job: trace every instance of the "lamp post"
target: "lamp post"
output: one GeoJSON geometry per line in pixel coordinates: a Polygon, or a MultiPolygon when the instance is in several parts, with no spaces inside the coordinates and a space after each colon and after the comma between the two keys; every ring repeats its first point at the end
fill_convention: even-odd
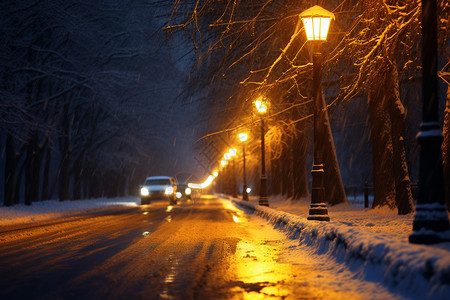
{"type": "Polygon", "coordinates": [[[265,152],[264,129],[264,121],[263,114],[267,112],[267,106],[268,104],[265,98],[260,98],[255,101],[255,105],[257,110],[261,117],[261,175],[260,190],[260,194],[259,205],[265,206],[269,206],[267,194],[267,189],[266,185],[267,179],[265,167],[265,152]]]}
{"type": "Polygon", "coordinates": [[[231,159],[231,154],[227,152],[222,156],[226,159],[227,165],[229,165],[229,167],[227,167],[227,173],[226,186],[226,190],[227,194],[232,195],[233,195],[233,191],[231,189],[233,188],[233,184],[231,183],[230,182],[230,178],[232,181],[233,174],[229,174],[233,172],[233,170],[230,170],[231,164],[231,162],[229,162],[231,159]]]}
{"type": "MultiPolygon", "coordinates": [[[[230,177],[232,177],[232,174],[229,173],[233,170],[230,170],[228,166],[227,169],[226,186],[226,190],[225,188],[226,193],[231,195],[232,193],[233,192],[229,190],[232,188],[230,182],[230,177]]],[[[231,159],[231,155],[227,152],[225,153],[224,154],[224,158],[228,165],[229,160],[231,159]]]]}
{"type": "MultiPolygon", "coordinates": [[[[237,191],[236,178],[235,165],[235,161],[236,160],[232,159],[232,191],[231,196],[235,198],[237,198],[237,191]]],[[[233,159],[237,154],[237,150],[233,148],[232,148],[230,149],[229,150],[229,154],[233,159]]]]}
{"type": "Polygon", "coordinates": [[[221,180],[220,188],[221,186],[220,191],[221,193],[225,193],[225,167],[227,164],[227,162],[224,158],[223,160],[222,158],[221,163],[222,168],[221,166],[222,173],[221,180]]]}
{"type": "Polygon", "coordinates": [[[438,117],[438,103],[437,46],[437,6],[435,0],[422,0],[422,71],[423,121],[417,139],[420,146],[419,190],[418,201],[416,208],[416,212],[413,223],[413,232],[409,237],[410,243],[427,244],[431,244],[450,240],[450,227],[449,220],[444,201],[444,186],[441,150],[442,139],[443,139],[438,117]]]}
{"type": "Polygon", "coordinates": [[[243,143],[243,186],[242,199],[246,201],[248,201],[247,185],[246,180],[246,170],[245,151],[245,142],[247,141],[248,137],[247,133],[239,133],[238,138],[239,136],[239,140],[243,143]]]}
{"type": "Polygon", "coordinates": [[[313,84],[314,106],[314,156],[313,167],[311,172],[312,176],[312,183],[311,204],[309,212],[308,220],[329,221],[328,212],[325,201],[325,191],[323,183],[324,176],[323,153],[323,145],[318,138],[318,130],[324,119],[324,107],[322,107],[321,91],[322,77],[321,73],[322,65],[322,55],[320,51],[320,44],[326,40],[329,26],[331,19],[335,19],[334,14],[317,5],[306,10],[299,15],[304,24],[307,40],[313,42],[313,84]]]}

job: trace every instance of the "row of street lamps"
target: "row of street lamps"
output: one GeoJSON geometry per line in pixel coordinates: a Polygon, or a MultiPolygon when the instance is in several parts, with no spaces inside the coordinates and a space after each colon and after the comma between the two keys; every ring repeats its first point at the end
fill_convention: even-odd
{"type": "MultiPolygon", "coordinates": [[[[324,168],[322,160],[322,149],[319,149],[319,145],[317,135],[319,126],[325,112],[322,106],[321,81],[321,65],[322,57],[319,49],[321,42],[326,41],[328,31],[331,20],[335,18],[334,14],[316,5],[305,11],[299,15],[304,24],[307,40],[314,42],[313,67],[313,71],[314,111],[314,161],[312,173],[312,187],[311,204],[308,220],[330,221],[325,201],[325,192],[323,182],[324,172],[324,168]]],[[[269,206],[267,194],[267,177],[265,165],[265,123],[264,115],[268,110],[269,103],[265,97],[260,97],[254,102],[256,109],[260,116],[261,140],[261,169],[260,182],[259,205],[265,206],[269,206]]],[[[245,164],[245,142],[248,137],[246,133],[239,133],[239,139],[244,143],[243,150],[243,199],[248,201],[245,164]]],[[[226,165],[226,159],[222,164],[226,165]]]]}
{"type": "MultiPolygon", "coordinates": [[[[437,27],[436,0],[422,0],[422,40],[423,81],[422,85],[423,97],[423,122],[418,137],[418,141],[421,147],[420,162],[419,198],[413,225],[413,232],[409,238],[411,243],[417,243],[428,244],[450,240],[450,225],[444,202],[442,163],[440,148],[442,141],[442,135],[438,121],[437,88],[437,27]]],[[[299,16],[304,25],[307,40],[313,44],[313,84],[314,106],[314,158],[312,172],[312,184],[311,203],[308,220],[329,221],[328,211],[326,205],[324,183],[323,147],[318,138],[318,130],[323,122],[326,110],[323,106],[321,83],[322,55],[320,51],[320,44],[326,40],[330,23],[335,19],[334,14],[316,5],[302,12],[299,16]]],[[[267,179],[265,167],[264,120],[263,115],[268,111],[268,103],[265,98],[259,98],[255,103],[256,108],[261,117],[261,179],[259,205],[269,206],[267,195],[267,179]]],[[[239,133],[239,140],[243,142],[243,199],[248,201],[245,167],[245,143],[248,137],[246,133],[239,133]]]]}

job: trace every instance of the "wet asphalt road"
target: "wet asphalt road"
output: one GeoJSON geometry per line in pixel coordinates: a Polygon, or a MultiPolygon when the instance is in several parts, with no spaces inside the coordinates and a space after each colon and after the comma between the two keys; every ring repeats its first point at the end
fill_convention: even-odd
{"type": "MultiPolygon", "coordinates": [[[[258,234],[258,225],[248,221],[246,215],[232,206],[229,202],[210,196],[191,202],[184,202],[176,206],[169,206],[167,202],[155,202],[151,204],[110,214],[85,217],[56,224],[0,233],[0,299],[320,299],[329,298],[330,294],[326,289],[309,286],[306,279],[313,270],[310,266],[296,266],[276,262],[283,240],[258,234]]],[[[353,299],[349,293],[333,294],[333,299],[353,299]]]]}

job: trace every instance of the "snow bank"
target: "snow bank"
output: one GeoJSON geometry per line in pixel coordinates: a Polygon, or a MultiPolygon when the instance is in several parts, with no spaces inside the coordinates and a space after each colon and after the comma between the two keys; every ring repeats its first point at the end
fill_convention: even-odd
{"type": "Polygon", "coordinates": [[[0,207],[0,226],[7,226],[39,222],[49,221],[61,218],[70,217],[76,215],[81,215],[107,209],[110,209],[127,206],[131,207],[136,206],[139,200],[137,197],[123,197],[110,199],[104,198],[85,200],[63,201],[51,200],[39,202],[33,202],[31,206],[27,206],[22,204],[18,204],[10,207],[0,207]]]}
{"type": "Polygon", "coordinates": [[[398,239],[393,236],[377,234],[373,232],[361,230],[360,226],[351,226],[335,221],[327,222],[309,221],[303,217],[261,206],[243,200],[231,199],[235,204],[248,212],[268,220],[275,228],[285,232],[289,238],[299,240],[300,244],[313,248],[316,254],[326,254],[347,265],[355,272],[355,276],[365,280],[381,282],[409,297],[420,299],[447,299],[450,294],[450,251],[436,247],[410,244],[402,238],[398,239]]]}

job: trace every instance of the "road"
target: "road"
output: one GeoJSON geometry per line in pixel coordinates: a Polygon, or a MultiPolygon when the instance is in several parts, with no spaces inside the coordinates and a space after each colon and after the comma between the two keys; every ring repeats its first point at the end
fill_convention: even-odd
{"type": "Polygon", "coordinates": [[[282,233],[268,231],[264,224],[256,222],[226,201],[209,195],[194,202],[185,201],[176,206],[170,206],[165,202],[157,202],[131,209],[106,214],[82,217],[61,222],[0,233],[0,299],[325,299],[354,299],[361,298],[360,294],[344,289],[340,291],[326,285],[311,284],[308,278],[321,276],[312,264],[293,264],[280,262],[278,255],[284,247],[282,233]]]}

